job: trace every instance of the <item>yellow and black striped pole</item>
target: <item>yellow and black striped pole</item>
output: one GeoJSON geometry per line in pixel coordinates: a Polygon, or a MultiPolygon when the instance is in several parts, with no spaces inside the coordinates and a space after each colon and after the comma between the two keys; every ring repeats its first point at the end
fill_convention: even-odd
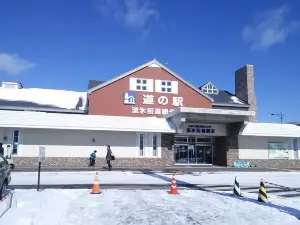
{"type": "Polygon", "coordinates": [[[260,184],[260,186],[258,196],[258,200],[259,202],[263,202],[268,203],[268,199],[265,186],[263,180],[264,179],[261,179],[260,184]]]}

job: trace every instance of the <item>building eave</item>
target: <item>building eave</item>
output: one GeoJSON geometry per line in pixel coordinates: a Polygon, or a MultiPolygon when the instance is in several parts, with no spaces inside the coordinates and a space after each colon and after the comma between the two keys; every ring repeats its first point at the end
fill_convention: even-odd
{"type": "Polygon", "coordinates": [[[244,108],[248,108],[251,106],[247,104],[237,104],[223,103],[212,103],[213,106],[218,106],[227,107],[231,107],[244,108]]]}
{"type": "Polygon", "coordinates": [[[52,109],[40,107],[35,108],[33,107],[18,107],[4,106],[0,106],[0,110],[18,111],[25,111],[42,112],[48,112],[63,113],[80,114],[87,114],[87,110],[83,110],[65,109],[52,109]]]}

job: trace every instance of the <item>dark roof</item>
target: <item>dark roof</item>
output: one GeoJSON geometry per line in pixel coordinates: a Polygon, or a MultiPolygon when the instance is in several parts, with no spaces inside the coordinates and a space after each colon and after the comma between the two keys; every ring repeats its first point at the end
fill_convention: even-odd
{"type": "MultiPolygon", "coordinates": [[[[249,107],[249,104],[248,104],[235,96],[235,95],[227,91],[218,89],[218,94],[212,93],[204,93],[206,94],[212,98],[214,99],[213,105],[221,106],[236,107],[249,107]],[[242,102],[242,104],[234,102],[232,99],[232,97],[238,98],[236,99],[241,102],[242,102]]],[[[207,82],[205,83],[198,88],[201,89],[205,86],[205,85],[210,84],[217,88],[212,82],[207,82]]]]}
{"type": "Polygon", "coordinates": [[[88,90],[90,90],[90,89],[95,87],[105,82],[105,81],[91,80],[89,80],[88,86],[88,90]]]}
{"type": "Polygon", "coordinates": [[[222,104],[226,104],[234,106],[247,107],[249,107],[249,105],[245,102],[238,98],[236,96],[229,92],[224,90],[219,90],[219,93],[217,94],[210,94],[208,95],[214,99],[214,103],[215,105],[222,104]],[[241,102],[244,104],[237,103],[233,101],[231,97],[235,97],[236,98],[241,102]]]}
{"type": "Polygon", "coordinates": [[[12,101],[0,99],[0,109],[5,110],[23,110],[34,111],[61,112],[67,112],[80,113],[84,112],[82,110],[74,109],[68,109],[55,106],[52,105],[40,104],[32,102],[24,101],[12,101]]]}

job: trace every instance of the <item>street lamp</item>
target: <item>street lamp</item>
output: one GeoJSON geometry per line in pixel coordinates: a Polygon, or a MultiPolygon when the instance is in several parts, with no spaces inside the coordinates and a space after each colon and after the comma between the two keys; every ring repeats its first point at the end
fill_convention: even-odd
{"type": "Polygon", "coordinates": [[[270,114],[274,116],[275,115],[275,116],[279,116],[280,117],[281,125],[283,121],[283,117],[284,115],[281,111],[279,114],[270,114]]]}

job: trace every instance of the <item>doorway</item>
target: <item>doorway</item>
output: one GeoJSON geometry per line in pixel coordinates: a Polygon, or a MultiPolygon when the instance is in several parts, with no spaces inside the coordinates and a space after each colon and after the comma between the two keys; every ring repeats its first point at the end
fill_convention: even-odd
{"type": "Polygon", "coordinates": [[[198,165],[205,164],[212,165],[213,163],[213,138],[211,137],[185,137],[181,136],[179,137],[175,137],[174,151],[175,157],[175,163],[178,164],[193,164],[195,165],[200,164],[198,165]]]}

